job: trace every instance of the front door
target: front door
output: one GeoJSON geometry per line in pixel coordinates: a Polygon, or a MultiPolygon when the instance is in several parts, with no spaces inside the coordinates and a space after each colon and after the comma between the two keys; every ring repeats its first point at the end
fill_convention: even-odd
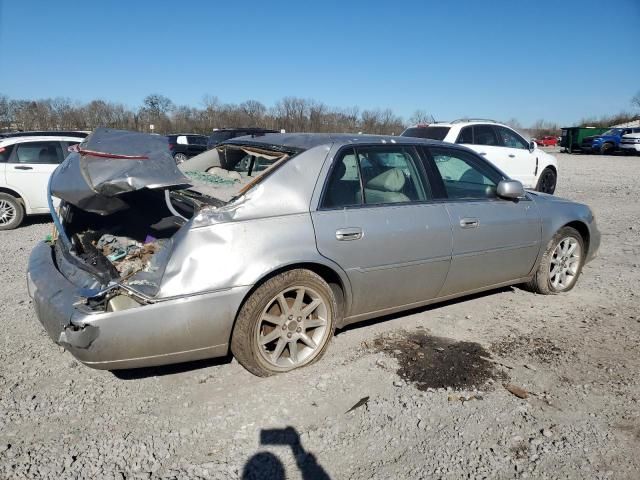
{"type": "Polygon", "coordinates": [[[442,147],[429,147],[429,151],[434,170],[440,175],[444,188],[444,203],[451,219],[453,239],[452,261],[450,271],[440,295],[444,296],[469,291],[526,277],[533,267],[540,248],[541,236],[540,218],[533,202],[526,198],[515,201],[497,198],[495,194],[497,185],[501,179],[500,174],[473,154],[459,149],[442,147]]]}
{"type": "Polygon", "coordinates": [[[62,147],[59,141],[50,140],[48,141],[27,141],[16,144],[6,166],[6,182],[8,187],[16,190],[24,196],[31,213],[48,213],[47,194],[47,188],[49,177],[64,158],[62,147]]]}
{"type": "Polygon", "coordinates": [[[432,202],[433,196],[424,175],[424,171],[415,148],[404,146],[373,146],[369,147],[346,148],[337,153],[320,201],[320,206],[312,215],[318,249],[321,254],[339,264],[347,274],[351,283],[353,302],[348,316],[354,316],[417,303],[435,297],[444,283],[449,267],[451,252],[451,227],[445,205],[432,202]]]}

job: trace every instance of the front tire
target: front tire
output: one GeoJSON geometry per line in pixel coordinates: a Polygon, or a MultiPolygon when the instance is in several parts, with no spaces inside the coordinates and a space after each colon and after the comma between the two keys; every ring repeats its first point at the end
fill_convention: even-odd
{"type": "Polygon", "coordinates": [[[22,222],[24,218],[24,209],[20,201],[12,195],[4,193],[0,193],[0,230],[11,230],[17,228],[22,222]]]}
{"type": "Polygon", "coordinates": [[[262,377],[285,372],[308,365],[318,360],[325,352],[333,335],[338,311],[338,307],[334,293],[328,284],[317,274],[309,270],[295,269],[280,274],[268,280],[254,291],[241,308],[232,334],[231,351],[240,364],[253,374],[262,377]]]}
{"type": "Polygon", "coordinates": [[[547,247],[539,266],[533,277],[525,286],[528,290],[545,295],[563,293],[571,290],[575,285],[583,267],[585,254],[584,240],[578,231],[571,227],[562,227],[554,236],[547,247]]]}
{"type": "Polygon", "coordinates": [[[553,169],[549,168],[545,168],[541,174],[537,183],[536,190],[542,192],[542,193],[553,194],[555,191],[557,180],[557,175],[553,169]]]}

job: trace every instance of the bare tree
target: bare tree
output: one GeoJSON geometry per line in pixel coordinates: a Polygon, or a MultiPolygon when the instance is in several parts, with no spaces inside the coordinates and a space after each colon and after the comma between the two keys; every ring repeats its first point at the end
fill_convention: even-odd
{"type": "Polygon", "coordinates": [[[423,124],[436,122],[435,121],[434,117],[425,110],[417,109],[419,110],[415,110],[411,117],[409,119],[409,124],[423,124]]]}
{"type": "Polygon", "coordinates": [[[638,93],[632,98],[631,103],[633,106],[639,109],[640,109],[640,91],[638,91],[638,93]]]}

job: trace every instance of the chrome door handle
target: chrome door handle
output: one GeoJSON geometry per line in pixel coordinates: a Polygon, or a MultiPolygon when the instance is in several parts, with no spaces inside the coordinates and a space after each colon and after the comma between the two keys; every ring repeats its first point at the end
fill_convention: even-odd
{"type": "Polygon", "coordinates": [[[476,218],[464,218],[460,220],[460,227],[463,228],[475,228],[479,226],[479,220],[476,218]]]}
{"type": "Polygon", "coordinates": [[[510,158],[514,158],[516,156],[514,154],[510,154],[508,155],[510,158]]]}
{"type": "Polygon", "coordinates": [[[361,239],[363,235],[361,228],[357,227],[347,228],[340,229],[336,231],[336,239],[340,241],[348,241],[361,239]]]}
{"type": "Polygon", "coordinates": [[[479,152],[479,155],[482,155],[484,156],[488,153],[484,152],[479,152]]]}

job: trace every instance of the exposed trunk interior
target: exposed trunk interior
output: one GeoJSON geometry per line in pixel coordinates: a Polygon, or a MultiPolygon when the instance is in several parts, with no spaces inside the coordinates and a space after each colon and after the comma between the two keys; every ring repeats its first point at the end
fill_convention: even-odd
{"type": "Polygon", "coordinates": [[[71,242],[71,253],[86,270],[100,278],[101,283],[105,284],[112,280],[124,280],[141,271],[147,270],[152,263],[154,256],[171,245],[171,238],[202,206],[222,206],[223,202],[191,190],[178,190],[169,193],[170,206],[164,190],[144,189],[120,195],[119,199],[126,203],[127,208],[108,215],[101,215],[85,211],[70,204],[65,204],[62,213],[64,229],[71,242]]]}

